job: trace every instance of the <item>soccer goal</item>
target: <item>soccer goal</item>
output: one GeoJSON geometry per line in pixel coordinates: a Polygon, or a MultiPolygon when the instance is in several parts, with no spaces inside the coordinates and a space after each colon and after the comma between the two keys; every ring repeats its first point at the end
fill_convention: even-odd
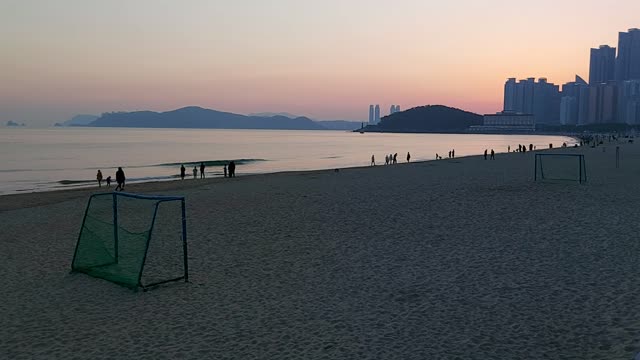
{"type": "Polygon", "coordinates": [[[542,180],[565,181],[574,181],[582,183],[587,182],[587,177],[585,159],[584,155],[578,154],[535,154],[535,160],[534,181],[542,180]]]}
{"type": "Polygon", "coordinates": [[[135,289],[140,288],[144,290],[150,287],[169,282],[183,280],[188,283],[188,264],[185,203],[184,197],[148,196],[114,192],[110,193],[94,194],[89,198],[72,261],[72,272],[81,272],[135,289]]]}

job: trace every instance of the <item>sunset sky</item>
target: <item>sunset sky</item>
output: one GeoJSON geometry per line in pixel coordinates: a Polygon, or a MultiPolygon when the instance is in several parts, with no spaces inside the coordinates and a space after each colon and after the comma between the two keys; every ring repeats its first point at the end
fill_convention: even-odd
{"type": "Polygon", "coordinates": [[[497,0],[428,1],[424,0],[335,0],[315,1],[293,0],[135,0],[66,0],[62,1],[0,0],[0,123],[11,120],[44,127],[78,114],[99,114],[106,111],[167,110],[192,105],[239,113],[284,111],[320,119],[367,120],[369,104],[379,103],[386,115],[391,104],[399,104],[404,109],[425,104],[445,104],[480,113],[501,111],[503,85],[507,77],[545,77],[558,84],[572,80],[576,73],[588,79],[589,49],[605,43],[616,47],[618,32],[640,26],[640,1],[545,0],[529,1],[497,0]]]}

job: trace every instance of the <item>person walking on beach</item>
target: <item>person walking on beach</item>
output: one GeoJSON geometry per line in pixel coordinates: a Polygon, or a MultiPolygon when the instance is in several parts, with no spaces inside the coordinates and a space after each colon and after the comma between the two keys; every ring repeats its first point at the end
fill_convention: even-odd
{"type": "Polygon", "coordinates": [[[369,166],[375,166],[375,155],[372,155],[371,158],[371,165],[369,166]]]}
{"type": "Polygon", "coordinates": [[[99,171],[98,169],[96,177],[99,185],[99,187],[101,187],[101,183],[103,179],[103,176],[100,169],[99,171]]]}
{"type": "Polygon", "coordinates": [[[229,164],[228,168],[229,170],[229,177],[231,178],[235,177],[235,170],[236,166],[234,161],[231,161],[229,164]]]}
{"type": "Polygon", "coordinates": [[[448,154],[448,158],[451,158],[451,151],[449,151],[448,154]]]}
{"type": "Polygon", "coordinates": [[[205,165],[202,161],[200,167],[200,178],[203,179],[205,178],[205,165]]]}
{"type": "Polygon", "coordinates": [[[227,178],[227,165],[225,164],[223,168],[224,178],[227,178]]]}
{"type": "Polygon", "coordinates": [[[126,180],[125,175],[123,170],[120,166],[116,172],[116,181],[118,185],[117,186],[115,189],[115,191],[124,191],[125,181],[126,180]]]}
{"type": "Polygon", "coordinates": [[[195,165],[192,171],[193,173],[193,178],[196,179],[197,179],[197,177],[198,171],[196,166],[195,165]]]}
{"type": "Polygon", "coordinates": [[[487,160],[487,149],[485,149],[484,152],[484,160],[487,160]]]}
{"type": "Polygon", "coordinates": [[[180,170],[180,174],[181,180],[185,180],[184,179],[186,175],[186,169],[182,163],[180,170]]]}
{"type": "Polygon", "coordinates": [[[108,176],[106,179],[106,183],[107,187],[110,187],[111,181],[111,176],[108,176]]]}
{"type": "Polygon", "coordinates": [[[455,158],[455,149],[452,149],[451,154],[452,158],[455,158]]]}
{"type": "Polygon", "coordinates": [[[397,164],[397,155],[399,154],[395,153],[393,156],[393,164],[397,164]]]}
{"type": "Polygon", "coordinates": [[[407,158],[407,163],[409,163],[411,158],[410,152],[408,152],[407,155],[406,160],[407,158]]]}
{"type": "Polygon", "coordinates": [[[495,160],[495,153],[493,149],[492,149],[490,153],[490,158],[491,160],[495,160]]]}
{"type": "Polygon", "coordinates": [[[388,165],[389,163],[389,155],[385,155],[385,165],[388,165]]]}
{"type": "Polygon", "coordinates": [[[510,152],[510,145],[508,145],[508,152],[510,152]]]}

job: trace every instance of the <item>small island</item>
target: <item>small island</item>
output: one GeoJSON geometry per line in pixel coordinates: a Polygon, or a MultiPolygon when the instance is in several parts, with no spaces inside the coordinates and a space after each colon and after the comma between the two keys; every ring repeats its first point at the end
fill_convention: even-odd
{"type": "Polygon", "coordinates": [[[7,121],[6,126],[9,127],[23,127],[27,126],[23,123],[19,123],[9,120],[11,121],[7,121]]]}

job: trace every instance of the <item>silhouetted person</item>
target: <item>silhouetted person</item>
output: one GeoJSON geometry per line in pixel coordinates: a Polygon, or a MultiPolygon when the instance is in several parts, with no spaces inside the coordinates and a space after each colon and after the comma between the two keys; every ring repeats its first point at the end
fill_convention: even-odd
{"type": "Polygon", "coordinates": [[[388,165],[390,161],[389,160],[389,155],[385,155],[385,165],[388,165]]]}
{"type": "Polygon", "coordinates": [[[549,145],[549,149],[552,149],[553,148],[553,144],[551,142],[549,145]]]}
{"type": "Polygon", "coordinates": [[[529,146],[529,150],[532,151],[533,151],[534,147],[533,144],[530,144],[529,146]]]}
{"type": "Polygon", "coordinates": [[[223,168],[224,176],[224,178],[227,178],[227,165],[225,164],[223,168]]]}
{"type": "Polygon", "coordinates": [[[487,160],[487,149],[485,149],[484,152],[484,160],[487,160]]]}
{"type": "Polygon", "coordinates": [[[451,158],[451,151],[449,151],[448,154],[448,158],[451,158]]]}
{"type": "Polygon", "coordinates": [[[371,166],[375,166],[375,157],[373,154],[371,157],[371,166]]]}
{"type": "Polygon", "coordinates": [[[180,176],[183,181],[186,175],[186,169],[183,164],[182,166],[181,164],[180,172],[180,176]]]}
{"type": "Polygon", "coordinates": [[[407,162],[410,162],[411,156],[409,152],[407,154],[407,162]]]}
{"type": "Polygon", "coordinates": [[[107,187],[110,187],[111,183],[111,176],[108,176],[106,179],[106,183],[107,187]]]}
{"type": "Polygon", "coordinates": [[[200,178],[203,179],[205,178],[205,164],[202,162],[200,166],[200,178]]]}
{"type": "Polygon", "coordinates": [[[231,178],[235,177],[235,173],[236,165],[234,161],[231,161],[228,166],[229,176],[231,178]]]}
{"type": "Polygon", "coordinates": [[[510,144],[508,147],[508,152],[510,152],[510,144]]]}
{"type": "Polygon", "coordinates": [[[436,160],[440,159],[439,158],[439,156],[437,152],[435,155],[436,160]]]}
{"type": "Polygon", "coordinates": [[[393,156],[393,164],[397,164],[397,155],[399,154],[395,153],[393,156]]]}
{"type": "Polygon", "coordinates": [[[455,150],[454,148],[451,152],[452,159],[453,158],[455,158],[455,150]]]}
{"type": "Polygon", "coordinates": [[[493,149],[492,149],[490,154],[490,158],[491,160],[495,160],[495,153],[493,149]]]}
{"type": "Polygon", "coordinates": [[[124,190],[125,182],[126,178],[123,170],[120,166],[116,172],[116,181],[118,185],[117,186],[114,191],[122,191],[124,190]]]}
{"type": "Polygon", "coordinates": [[[97,173],[96,178],[98,182],[99,186],[100,187],[101,187],[101,183],[103,179],[103,176],[100,169],[99,171],[98,169],[97,173]]]}
{"type": "Polygon", "coordinates": [[[192,171],[193,173],[193,178],[196,179],[197,179],[197,177],[198,171],[196,166],[195,165],[192,171]]]}

